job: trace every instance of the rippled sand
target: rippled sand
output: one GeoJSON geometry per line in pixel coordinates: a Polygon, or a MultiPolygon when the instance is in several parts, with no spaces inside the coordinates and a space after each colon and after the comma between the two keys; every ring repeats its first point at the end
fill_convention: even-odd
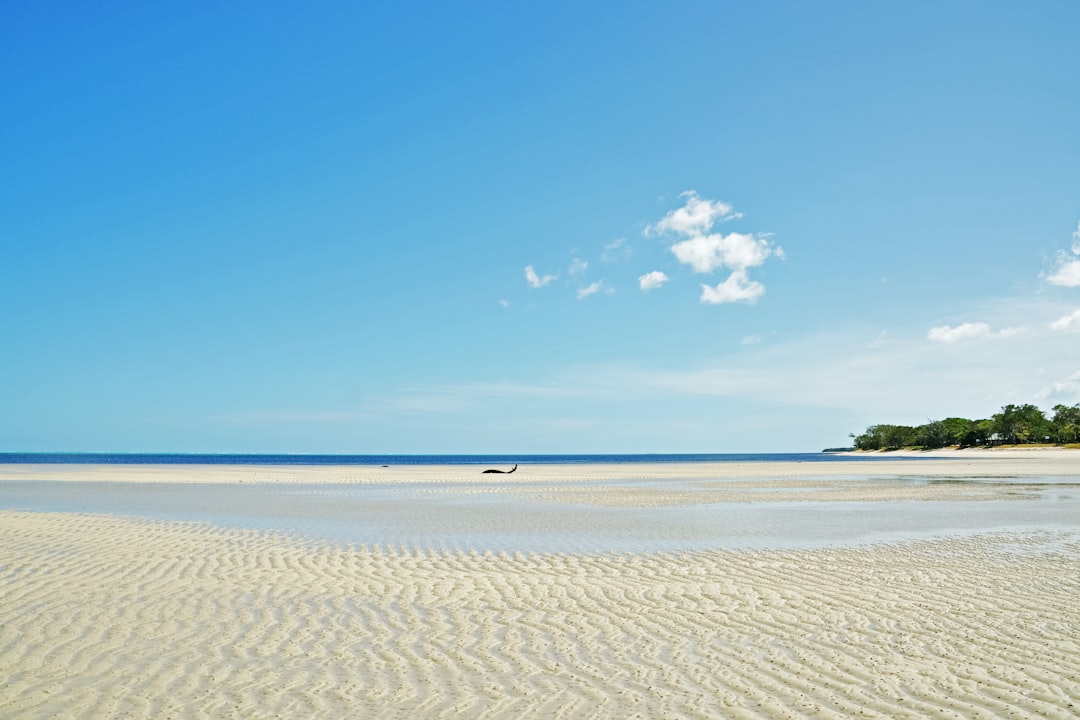
{"type": "Polygon", "coordinates": [[[92,515],[3,511],[0,520],[0,718],[441,717],[518,718],[1006,717],[1073,718],[1080,705],[1080,546],[1070,534],[999,535],[850,549],[602,555],[455,553],[327,546],[270,533],[92,515]]]}
{"type": "MultiPolygon", "coordinates": [[[[521,467],[514,475],[481,476],[477,467],[0,466],[0,481],[100,481],[99,486],[67,485],[80,492],[123,487],[138,495],[149,487],[224,499],[226,486],[263,483],[251,496],[267,503],[298,502],[291,488],[371,486],[389,509],[434,521],[448,514],[519,511],[495,525],[585,513],[612,523],[611,508],[677,508],[683,518],[694,503],[728,503],[729,512],[770,518],[777,501],[799,501],[810,519],[839,504],[920,512],[973,512],[994,500],[1015,500],[1016,513],[1054,509],[1065,522],[1039,531],[978,533],[928,540],[802,550],[698,550],[683,552],[475,552],[375,543],[361,546],[276,531],[88,513],[0,510],[0,718],[507,718],[980,718],[1075,718],[1080,714],[1080,519],[1068,520],[1080,475],[1080,452],[959,453],[918,461],[521,467]],[[392,489],[403,483],[421,497],[402,505],[392,489]]],[[[316,497],[329,511],[343,501],[335,490],[316,497]]]]}

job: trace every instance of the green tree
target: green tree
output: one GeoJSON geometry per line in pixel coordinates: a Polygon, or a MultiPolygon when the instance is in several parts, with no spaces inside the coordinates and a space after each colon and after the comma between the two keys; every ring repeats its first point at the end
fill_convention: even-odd
{"type": "Polygon", "coordinates": [[[909,426],[889,425],[882,425],[882,444],[885,449],[890,450],[895,450],[907,446],[916,445],[916,437],[915,428],[909,426]]]}
{"type": "Polygon", "coordinates": [[[1010,404],[1003,407],[1001,412],[992,416],[993,426],[993,431],[999,434],[1004,441],[1012,444],[1043,441],[1050,431],[1050,424],[1042,410],[1031,404],[1018,405],[1010,404]]]}
{"type": "Polygon", "coordinates": [[[924,448],[933,449],[940,448],[952,443],[950,441],[950,436],[947,427],[943,421],[929,421],[928,423],[915,429],[915,444],[924,448]]]}
{"type": "Polygon", "coordinates": [[[883,424],[869,426],[865,432],[855,438],[855,445],[858,450],[893,450],[916,444],[916,431],[914,427],[883,424]]]}
{"type": "Polygon", "coordinates": [[[1080,403],[1071,406],[1055,404],[1053,417],[1049,418],[1040,408],[1032,404],[1008,404],[990,418],[974,420],[958,417],[949,417],[942,420],[929,420],[926,424],[915,427],[901,425],[879,424],[869,426],[864,433],[853,436],[855,447],[860,450],[892,450],[913,446],[931,449],[954,445],[962,447],[985,446],[996,442],[1015,444],[1043,442],[1049,440],[1060,443],[1080,443],[1080,403]]]}
{"type": "Polygon", "coordinates": [[[957,445],[961,447],[969,447],[975,445],[978,437],[978,429],[975,421],[966,418],[954,417],[949,417],[941,421],[945,428],[948,439],[947,445],[957,445]]]}
{"type": "Polygon", "coordinates": [[[880,429],[880,425],[872,425],[867,428],[865,432],[855,437],[854,442],[856,449],[869,451],[872,450],[878,450],[883,447],[880,429]]]}
{"type": "Polygon", "coordinates": [[[1058,404],[1053,407],[1054,414],[1050,422],[1050,435],[1055,442],[1062,443],[1071,443],[1080,442],[1080,404],[1069,406],[1058,404]]]}

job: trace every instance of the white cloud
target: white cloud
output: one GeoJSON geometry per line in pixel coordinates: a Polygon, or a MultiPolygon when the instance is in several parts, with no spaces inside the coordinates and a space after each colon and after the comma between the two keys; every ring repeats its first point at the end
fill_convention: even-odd
{"type": "Polygon", "coordinates": [[[646,292],[659,287],[669,280],[668,276],[664,273],[660,271],[653,271],[642,275],[638,278],[640,289],[646,292]]]}
{"type": "Polygon", "coordinates": [[[1060,318],[1050,323],[1049,328],[1053,330],[1067,332],[1080,332],[1080,308],[1070,314],[1060,318]]]}
{"type": "Polygon", "coordinates": [[[946,325],[931,328],[927,334],[929,340],[947,343],[951,343],[967,339],[999,337],[1012,337],[1025,331],[1025,327],[1008,327],[995,332],[987,323],[977,322],[967,322],[954,327],[946,325]]]}
{"type": "Polygon", "coordinates": [[[782,255],[782,250],[772,248],[767,239],[748,234],[732,233],[725,236],[719,233],[708,235],[699,235],[677,243],[670,248],[681,263],[688,265],[697,273],[708,273],[724,267],[737,271],[760,266],[773,254],[782,255]]]}
{"type": "Polygon", "coordinates": [[[1037,396],[1038,398],[1052,403],[1073,404],[1080,402],[1080,371],[1072,374],[1063,381],[1051,383],[1040,391],[1037,396]]]}
{"type": "Polygon", "coordinates": [[[728,279],[714,287],[703,284],[700,302],[704,304],[718,304],[734,302],[743,302],[754,303],[766,290],[761,283],[747,279],[745,270],[740,269],[732,272],[728,279]]]}
{"type": "Polygon", "coordinates": [[[992,333],[989,325],[985,323],[964,323],[955,327],[947,326],[942,326],[931,328],[927,335],[928,339],[936,341],[950,343],[958,340],[982,337],[987,337],[992,333]]]}
{"type": "Polygon", "coordinates": [[[600,280],[592,283],[585,287],[578,290],[577,295],[578,300],[581,300],[592,295],[597,293],[612,294],[614,290],[606,286],[604,281],[600,280]]]}
{"type": "MultiPolygon", "coordinates": [[[[1060,251],[1057,255],[1057,267],[1052,273],[1046,276],[1046,281],[1052,284],[1067,287],[1080,287],[1080,258],[1072,257],[1065,251],[1060,251]]],[[[1070,248],[1072,255],[1080,257],[1080,222],[1078,222],[1077,229],[1072,235],[1073,241],[1070,248]]]]}
{"type": "Polygon", "coordinates": [[[746,346],[759,344],[764,338],[760,335],[750,335],[744,337],[740,339],[739,344],[746,346]]]}
{"type": "Polygon", "coordinates": [[[736,219],[742,215],[732,212],[732,207],[726,203],[701,199],[696,192],[691,190],[680,194],[687,199],[684,206],[670,212],[654,225],[647,226],[645,233],[649,235],[670,232],[681,235],[692,236],[709,231],[717,220],[736,219]]]}
{"type": "Polygon", "coordinates": [[[558,275],[551,275],[539,276],[534,269],[532,265],[528,265],[525,269],[525,276],[528,283],[532,288],[539,288],[544,286],[557,279],[558,275]]]}
{"type": "Polygon", "coordinates": [[[575,275],[583,273],[588,267],[588,262],[579,258],[575,258],[571,263],[567,271],[569,275],[575,275]]]}
{"type": "Polygon", "coordinates": [[[503,299],[501,299],[498,301],[501,307],[505,308],[509,308],[511,304],[509,300],[503,299]]]}
{"type": "Polygon", "coordinates": [[[742,217],[727,204],[700,198],[696,192],[688,191],[681,196],[687,199],[684,206],[669,213],[657,223],[646,228],[645,234],[670,233],[680,238],[669,247],[677,260],[697,273],[711,273],[720,269],[730,270],[730,274],[726,280],[714,286],[702,285],[701,303],[716,304],[735,302],[755,302],[766,290],[761,283],[749,279],[747,271],[764,264],[770,257],[784,258],[783,249],[773,244],[769,234],[728,233],[712,232],[714,223],[742,217]]]}
{"type": "Polygon", "coordinates": [[[1080,286],[1080,259],[1071,259],[1063,252],[1059,254],[1057,269],[1051,274],[1046,277],[1047,282],[1056,285],[1067,287],[1076,287],[1080,286]]]}

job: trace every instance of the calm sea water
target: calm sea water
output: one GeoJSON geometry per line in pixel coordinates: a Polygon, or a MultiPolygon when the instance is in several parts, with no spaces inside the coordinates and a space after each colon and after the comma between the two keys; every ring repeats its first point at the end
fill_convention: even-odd
{"type": "MultiPolygon", "coordinates": [[[[381,484],[243,483],[225,484],[82,481],[43,482],[32,478],[0,481],[0,510],[127,515],[158,520],[205,522],[216,526],[276,531],[319,542],[462,551],[584,552],[675,551],[735,548],[797,548],[854,545],[996,532],[1064,532],[1080,538],[1080,485],[1038,482],[1038,478],[994,479],[995,483],[1038,484],[1042,489],[1026,500],[950,501],[816,502],[706,503],[676,506],[630,507],[561,503],[523,493],[504,491],[503,482],[480,479],[465,483],[410,482],[406,470],[400,482],[381,484]]],[[[697,483],[683,480],[614,478],[601,484],[630,491],[671,486],[693,491],[697,483]]],[[[886,484],[933,482],[929,477],[880,479],[886,484]]],[[[547,485],[537,482],[526,489],[543,490],[547,485]]],[[[558,481],[550,486],[577,485],[558,481]]]]}
{"type": "Polygon", "coordinates": [[[16,453],[0,453],[0,464],[69,464],[272,465],[346,466],[419,465],[556,464],[589,464],[735,462],[842,462],[854,460],[897,459],[880,457],[854,457],[823,453],[731,453],[709,454],[561,454],[415,455],[327,455],[305,454],[187,454],[165,453],[16,453]]]}

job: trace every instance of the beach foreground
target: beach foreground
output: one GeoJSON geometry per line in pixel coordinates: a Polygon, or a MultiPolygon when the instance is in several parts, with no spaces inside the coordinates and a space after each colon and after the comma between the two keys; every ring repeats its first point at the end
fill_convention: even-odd
{"type": "MultiPolygon", "coordinates": [[[[108,515],[10,510],[0,512],[0,715],[6,718],[87,717],[411,717],[673,717],[818,717],[1073,718],[1080,706],[1080,546],[1075,532],[996,533],[854,547],[642,553],[474,552],[380,546],[345,546],[269,531],[108,515]]],[[[804,472],[801,466],[774,481],[781,489],[804,472]]],[[[557,472],[591,476],[596,468],[569,468],[557,472]]]]}

